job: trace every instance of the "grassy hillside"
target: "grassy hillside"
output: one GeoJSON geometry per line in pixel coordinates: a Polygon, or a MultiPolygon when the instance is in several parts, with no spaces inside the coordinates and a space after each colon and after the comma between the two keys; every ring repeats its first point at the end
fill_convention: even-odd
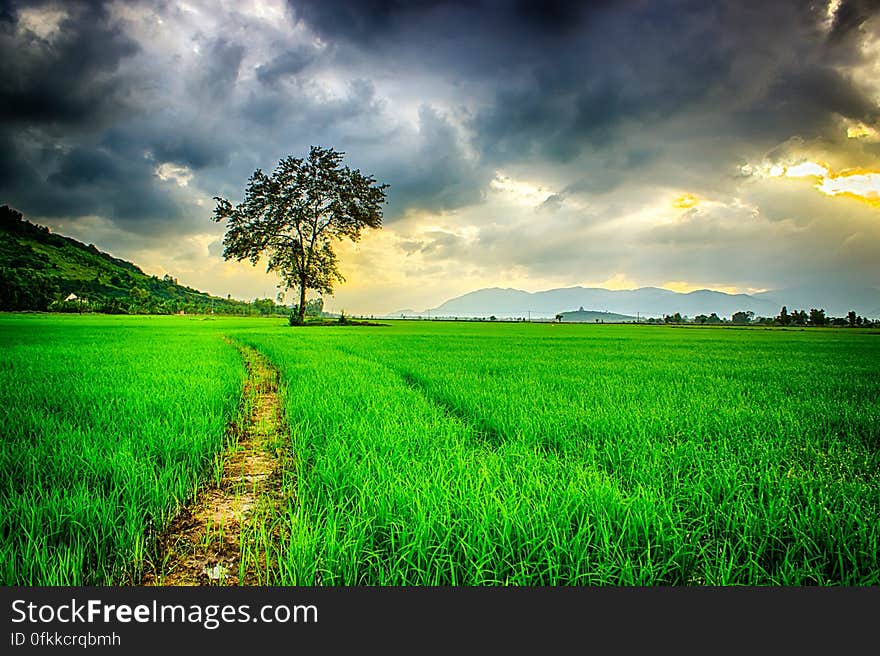
{"type": "Polygon", "coordinates": [[[4,205],[0,210],[0,310],[22,310],[97,311],[113,313],[170,313],[211,311],[230,314],[262,314],[286,311],[269,299],[252,303],[212,296],[204,292],[179,284],[170,276],[159,277],[146,274],[136,265],[98,250],[95,246],[53,233],[48,228],[26,221],[20,213],[4,205]],[[64,301],[71,294],[76,294],[78,300],[64,301]]]}

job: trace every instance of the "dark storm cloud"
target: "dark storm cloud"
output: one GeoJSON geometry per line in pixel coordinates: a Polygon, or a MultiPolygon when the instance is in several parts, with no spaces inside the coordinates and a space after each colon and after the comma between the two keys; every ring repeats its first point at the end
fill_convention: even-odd
{"type": "Polygon", "coordinates": [[[194,170],[198,170],[211,166],[222,165],[228,161],[229,153],[226,144],[219,142],[215,134],[210,134],[206,131],[195,128],[185,133],[182,129],[176,134],[172,132],[158,135],[148,143],[156,160],[162,162],[170,162],[184,165],[194,170]]]}
{"type": "MultiPolygon", "coordinates": [[[[187,113],[163,114],[164,109],[145,105],[144,73],[120,72],[120,65],[137,57],[142,48],[113,20],[105,3],[70,2],[59,6],[68,12],[46,39],[22,27],[19,20],[22,9],[52,9],[51,3],[17,3],[13,8],[13,23],[0,27],[0,117],[0,191],[6,200],[28,213],[47,218],[101,215],[134,232],[167,231],[183,217],[184,208],[173,190],[155,175],[155,167],[164,161],[198,169],[224,163],[228,158],[228,147],[204,121],[179,118],[187,113]]],[[[219,38],[208,45],[208,64],[191,83],[199,102],[221,102],[237,78],[244,48],[219,38]]]]}
{"type": "MultiPolygon", "coordinates": [[[[752,144],[763,149],[794,134],[824,137],[836,115],[863,120],[874,120],[877,108],[870,96],[843,73],[833,67],[815,24],[815,16],[800,5],[772,6],[765,16],[736,5],[694,5],[676,13],[658,3],[603,16],[600,33],[587,32],[548,56],[537,53],[536,75],[498,83],[493,102],[476,117],[475,124],[485,154],[501,164],[524,152],[563,162],[611,148],[640,132],[662,139],[667,122],[690,115],[687,139],[715,133],[730,144],[752,144]]],[[[720,160],[718,152],[709,152],[699,159],[720,160]]],[[[667,134],[667,149],[678,135],[667,134]]]]}
{"type": "Polygon", "coordinates": [[[51,173],[44,177],[31,167],[20,168],[20,179],[5,192],[11,203],[39,216],[54,218],[94,215],[110,217],[122,228],[138,233],[148,233],[168,228],[180,215],[182,209],[178,201],[164,189],[153,171],[153,163],[143,158],[131,158],[120,156],[105,148],[78,146],[66,152],[53,152],[45,154],[46,162],[41,170],[50,169],[51,173]]]}
{"type": "Polygon", "coordinates": [[[781,72],[778,77],[758,100],[745,109],[730,112],[731,125],[745,138],[757,141],[777,142],[793,134],[814,137],[833,137],[833,133],[837,128],[837,118],[840,116],[870,124],[880,118],[880,107],[851,79],[829,67],[818,66],[811,69],[792,70],[781,72]]]}
{"type": "Polygon", "coordinates": [[[728,73],[730,62],[728,47],[710,45],[710,37],[691,25],[692,17],[673,14],[651,6],[637,11],[597,12],[582,29],[549,48],[524,46],[532,52],[527,62],[494,84],[493,101],[476,115],[474,125],[482,150],[488,159],[501,163],[514,160],[522,153],[562,162],[570,161],[585,151],[605,150],[618,140],[622,131],[657,123],[704,100],[728,73]]]}
{"type": "Polygon", "coordinates": [[[13,4],[10,0],[2,0],[0,3],[0,23],[5,23],[14,24],[16,20],[16,16],[13,4]]]}
{"type": "Polygon", "coordinates": [[[100,149],[90,150],[76,147],[62,158],[58,170],[49,176],[49,182],[65,188],[72,188],[99,183],[121,183],[124,179],[124,173],[119,168],[118,164],[110,154],[100,149]]]}
{"type": "Polygon", "coordinates": [[[861,61],[859,29],[878,8],[876,0],[850,0],[842,3],[829,31],[825,4],[799,1],[722,3],[686,2],[577,3],[573,2],[341,2],[290,0],[292,13],[336,47],[341,60],[367,60],[377,70],[404,68],[444,76],[478,99],[467,123],[475,149],[484,167],[546,162],[595,167],[605,189],[625,182],[635,169],[663,180],[668,173],[656,163],[686,155],[695,171],[712,176],[711,185],[728,173],[735,158],[761,153],[795,134],[808,138],[829,138],[840,116],[872,123],[877,119],[876,102],[840,66],[861,61]]]}
{"type": "Polygon", "coordinates": [[[289,3],[296,16],[305,21],[319,33],[334,40],[340,38],[365,44],[374,42],[399,29],[400,25],[450,3],[430,0],[364,0],[360,2],[309,0],[296,0],[289,3]]]}
{"type": "MultiPolygon", "coordinates": [[[[357,2],[342,0],[289,0],[289,4],[296,17],[305,21],[324,37],[331,40],[343,40],[363,46],[371,46],[389,38],[405,40],[421,34],[435,40],[455,39],[458,35],[449,32],[452,27],[460,33],[473,35],[476,31],[497,44],[513,33],[527,34],[535,38],[555,38],[576,31],[584,20],[595,10],[614,4],[608,0],[573,2],[569,0],[520,0],[513,2],[502,0],[475,2],[471,0],[368,0],[357,2]],[[436,28],[432,34],[426,30],[432,23],[436,28]]],[[[523,44],[510,43],[504,50],[515,49],[523,44]]],[[[474,44],[466,41],[458,44],[470,49],[474,44]]]]}
{"type": "Polygon", "coordinates": [[[197,114],[190,117],[177,115],[160,109],[148,116],[134,116],[124,123],[115,125],[104,130],[100,145],[120,157],[151,159],[157,163],[168,162],[185,166],[193,170],[224,165],[228,162],[232,145],[210,120],[204,118],[200,121],[197,114]]]}
{"type": "Polygon", "coordinates": [[[17,145],[10,134],[0,131],[0,189],[7,192],[12,189],[16,189],[32,182],[37,177],[30,165],[22,158],[17,145]]]}
{"type": "Polygon", "coordinates": [[[7,125],[54,124],[64,127],[90,127],[96,121],[119,115],[126,107],[126,82],[115,74],[121,61],[136,54],[139,49],[137,43],[124,33],[119,26],[109,23],[106,9],[103,4],[73,2],[66,6],[70,12],[60,23],[57,37],[47,41],[28,31],[17,32],[17,3],[11,4],[13,20],[0,23],[0,105],[0,121],[7,125]]]}
{"type": "Polygon", "coordinates": [[[482,202],[484,195],[484,190],[491,179],[490,173],[477,167],[475,163],[469,160],[463,151],[460,138],[447,119],[430,106],[424,105],[419,110],[418,148],[405,162],[401,162],[404,168],[386,170],[385,177],[394,181],[393,194],[390,198],[389,208],[392,216],[412,207],[432,211],[450,210],[482,202]]]}
{"type": "MultiPolygon", "coordinates": [[[[103,3],[74,2],[63,5],[69,13],[61,20],[56,33],[45,39],[19,25],[19,13],[25,3],[13,3],[13,21],[0,27],[0,144],[0,190],[6,199],[26,212],[45,217],[78,216],[103,213],[123,223],[149,218],[162,219],[177,212],[169,197],[152,189],[153,175],[145,163],[115,156],[113,152],[88,145],[106,127],[124,118],[130,110],[129,81],[118,73],[121,62],[138,54],[139,45],[111,20],[103,3]]],[[[28,7],[49,7],[49,3],[31,3],[28,7]]]]}

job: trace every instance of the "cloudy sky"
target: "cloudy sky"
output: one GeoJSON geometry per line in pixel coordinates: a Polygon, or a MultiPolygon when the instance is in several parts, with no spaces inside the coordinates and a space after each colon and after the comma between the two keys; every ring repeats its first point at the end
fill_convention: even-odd
{"type": "Polygon", "coordinates": [[[558,2],[554,1],[486,2],[275,0],[156,2],[0,1],[0,203],[10,204],[35,221],[137,263],[149,273],[170,273],[193,287],[238,298],[275,297],[277,281],[262,268],[222,260],[223,226],[211,221],[215,195],[239,202],[248,176],[258,167],[270,172],[284,155],[304,156],[312,144],[345,150],[347,163],[389,185],[383,228],[339,249],[344,282],[325,305],[352,313],[421,310],[482,286],[514,287],[531,291],[574,285],[631,288],[643,286],[747,292],[828,281],[880,287],[880,2],[872,0],[558,2]]]}

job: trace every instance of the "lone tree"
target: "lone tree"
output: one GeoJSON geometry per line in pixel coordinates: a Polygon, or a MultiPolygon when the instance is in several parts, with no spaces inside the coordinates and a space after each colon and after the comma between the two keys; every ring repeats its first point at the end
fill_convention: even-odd
{"type": "Polygon", "coordinates": [[[363,228],[380,228],[386,185],[376,183],[375,179],[341,164],[344,153],[312,145],[307,159],[288,157],[281,160],[271,177],[258,168],[249,179],[243,201],[235,207],[225,198],[215,197],[217,204],[212,219],[217,222],[228,220],[223,255],[225,260],[250,261],[253,266],[264,255],[267,259],[267,270],[281,275],[283,291],[299,288],[299,303],[295,323],[304,324],[307,289],[330,294],[335,282],[345,282],[337,267],[337,257],[333,250],[333,242],[347,238],[354,242],[359,241],[363,228]]]}

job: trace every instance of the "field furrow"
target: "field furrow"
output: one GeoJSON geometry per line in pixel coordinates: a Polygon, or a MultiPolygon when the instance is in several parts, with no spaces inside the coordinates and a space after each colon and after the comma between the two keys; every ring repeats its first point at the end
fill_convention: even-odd
{"type": "Polygon", "coordinates": [[[459,404],[442,394],[437,393],[430,381],[411,371],[357,352],[338,344],[333,346],[342,354],[347,357],[360,358],[373,365],[382,366],[398,377],[410,388],[426,398],[428,402],[435,404],[443,413],[451,419],[461,421],[466,427],[465,433],[488,448],[494,448],[502,444],[505,438],[497,429],[487,424],[484,418],[472,414],[466,410],[459,404]]]}
{"type": "Polygon", "coordinates": [[[277,515],[276,507],[280,502],[283,468],[290,463],[289,440],[278,388],[278,372],[259,352],[243,346],[240,351],[248,370],[239,417],[230,424],[228,448],[219,455],[218,476],[199,492],[198,498],[178,514],[159,538],[159,552],[143,581],[143,585],[254,585],[264,582],[267,563],[261,560],[258,542],[266,539],[277,540],[279,533],[266,525],[266,519],[277,515]]]}

